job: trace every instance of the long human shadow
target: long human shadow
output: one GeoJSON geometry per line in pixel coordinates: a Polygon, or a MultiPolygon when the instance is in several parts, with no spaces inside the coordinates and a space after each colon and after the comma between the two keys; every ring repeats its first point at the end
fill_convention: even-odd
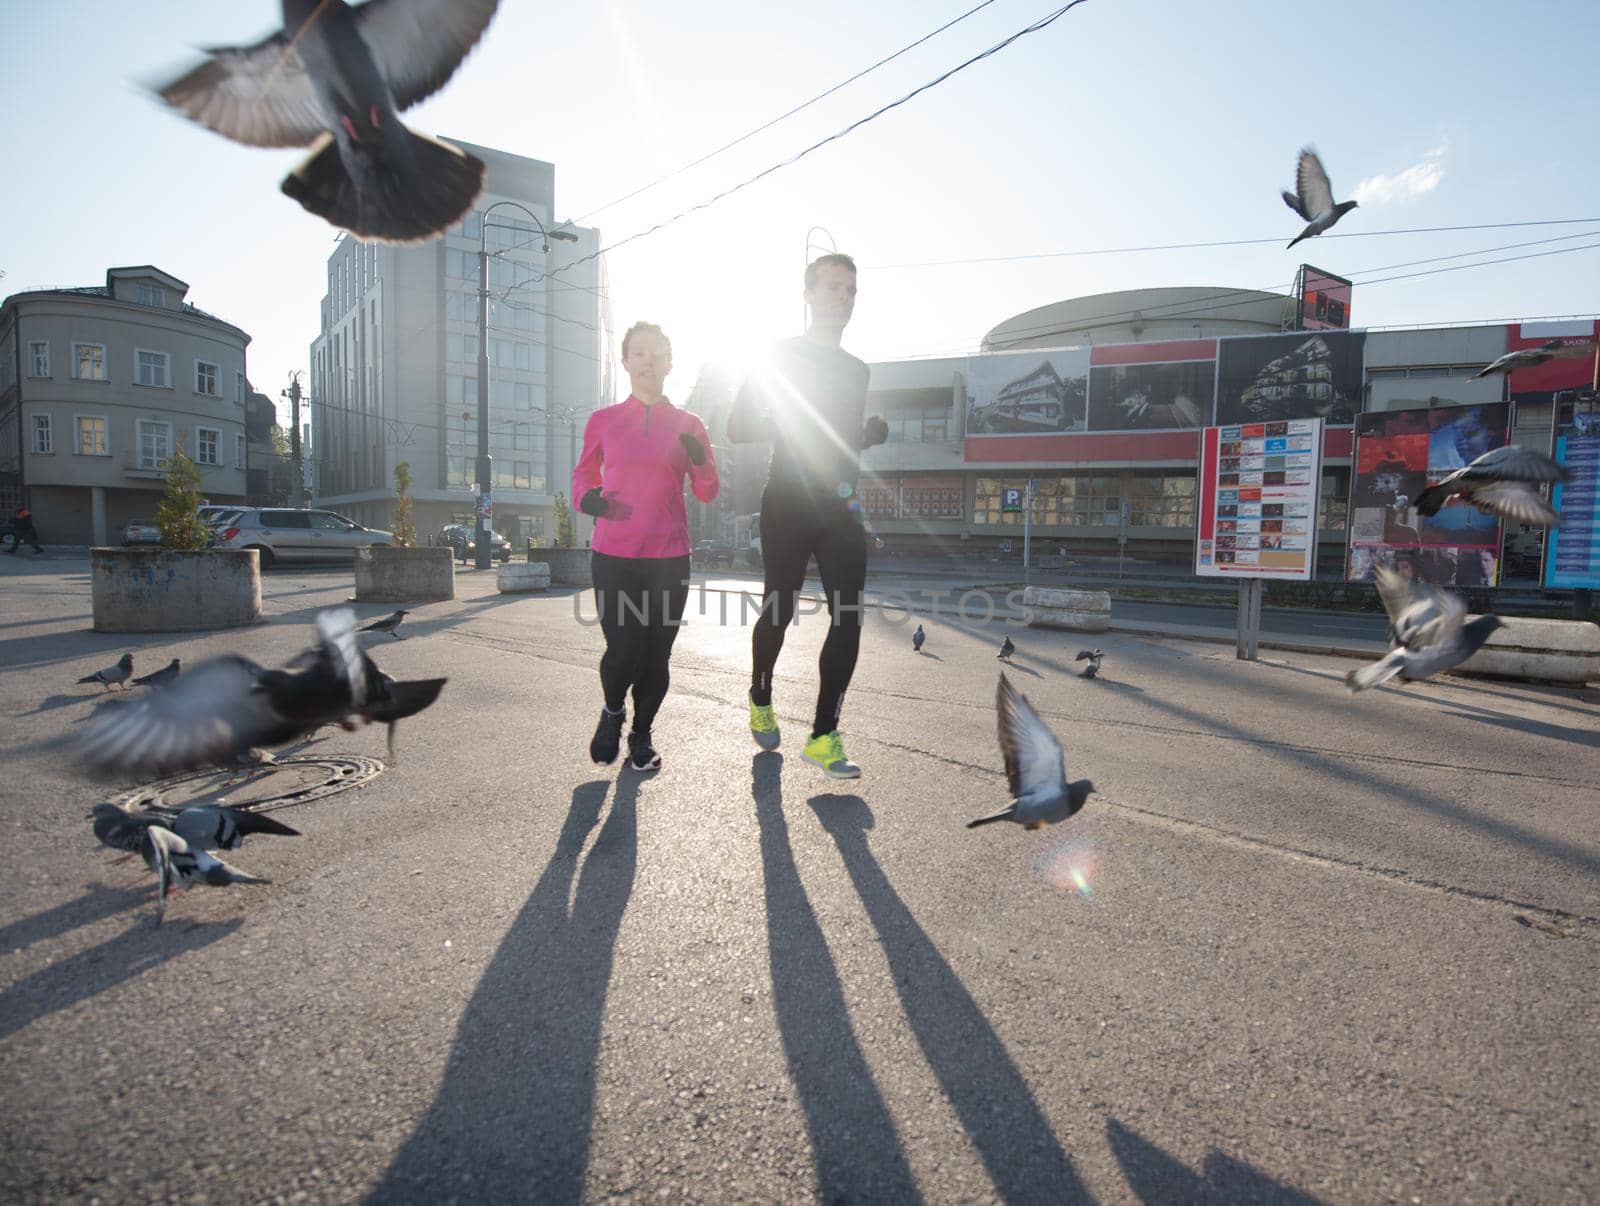
{"type": "Polygon", "coordinates": [[[147,972],[160,965],[229,936],[243,924],[242,917],[219,923],[185,923],[174,918],[169,908],[167,925],[156,927],[152,914],[138,918],[123,932],[95,946],[48,965],[0,992],[0,1040],[46,1016],[67,1008],[147,972]]]}
{"type": "Polygon", "coordinates": [[[903,1007],[921,1049],[986,1168],[998,1195],[1006,1202],[1093,1202],[1092,1196],[1080,1180],[1025,1079],[976,1002],[896,891],[868,846],[866,834],[873,824],[872,812],[859,796],[824,794],[808,801],[839,850],[843,863],[879,937],[903,1007]]]}
{"type": "Polygon", "coordinates": [[[572,1203],[583,1197],[594,1108],[595,1079],[604,1010],[621,922],[633,889],[636,868],[638,776],[625,773],[617,780],[610,813],[579,869],[579,858],[587,836],[598,822],[610,783],[599,780],[578,786],[552,856],[496,952],[463,1013],[441,1083],[432,1104],[369,1197],[372,1202],[467,1201],[572,1203]],[[578,883],[569,914],[568,899],[574,877],[578,883]]]}
{"type": "Polygon", "coordinates": [[[87,894],[25,918],[0,926],[0,956],[5,956],[39,942],[55,938],[72,930],[124,911],[149,897],[151,882],[146,882],[137,886],[112,889],[98,883],[89,883],[87,894]]]}
{"type": "Polygon", "coordinates": [[[1207,1154],[1203,1170],[1197,1175],[1187,1165],[1118,1121],[1107,1118],[1107,1142],[1118,1161],[1131,1190],[1142,1203],[1248,1202],[1277,1206],[1318,1206],[1321,1200],[1274,1179],[1258,1169],[1214,1149],[1207,1154]]]}
{"type": "Polygon", "coordinates": [[[814,1154],[817,1199],[823,1202],[862,1201],[902,1202],[921,1201],[889,1111],[875,1083],[851,1023],[839,975],[797,869],[782,806],[781,775],[783,755],[771,751],[756,755],[751,765],[764,878],[769,960],[776,1016],[788,1066],[804,1112],[814,1154]]]}
{"type": "Polygon", "coordinates": [[[1520,717],[1513,717],[1461,703],[1445,702],[1444,707],[1455,710],[1444,713],[1460,718],[1498,726],[1515,731],[1592,748],[1600,749],[1600,734],[1593,727],[1583,728],[1553,724],[1520,717]]]}

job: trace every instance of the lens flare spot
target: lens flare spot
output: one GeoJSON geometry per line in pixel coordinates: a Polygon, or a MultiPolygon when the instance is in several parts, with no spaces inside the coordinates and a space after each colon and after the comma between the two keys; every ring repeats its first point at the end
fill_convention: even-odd
{"type": "Polygon", "coordinates": [[[1098,858],[1093,845],[1086,840],[1075,840],[1041,853],[1036,860],[1035,869],[1047,883],[1064,891],[1071,892],[1086,900],[1092,899],[1096,890],[1098,858]]]}

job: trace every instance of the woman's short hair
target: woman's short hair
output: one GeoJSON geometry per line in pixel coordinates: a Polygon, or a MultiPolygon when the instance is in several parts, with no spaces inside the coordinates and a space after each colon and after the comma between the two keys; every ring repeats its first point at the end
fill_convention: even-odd
{"type": "Polygon", "coordinates": [[[672,354],[670,340],[658,324],[640,321],[635,323],[628,329],[623,338],[621,348],[621,355],[626,358],[631,339],[637,334],[653,333],[658,336],[666,343],[668,355],[672,354]]]}

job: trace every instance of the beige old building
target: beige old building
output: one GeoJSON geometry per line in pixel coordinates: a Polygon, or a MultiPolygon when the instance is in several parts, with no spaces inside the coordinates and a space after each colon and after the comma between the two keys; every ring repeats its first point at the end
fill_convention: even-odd
{"type": "Polygon", "coordinates": [[[215,502],[243,500],[246,490],[246,349],[251,337],[237,327],[186,302],[188,284],[152,265],[109,269],[104,286],[17,292],[0,304],[0,512],[29,505],[45,544],[116,544],[128,519],[152,518],[164,485],[164,463],[181,446],[201,470],[203,495],[215,502]]]}

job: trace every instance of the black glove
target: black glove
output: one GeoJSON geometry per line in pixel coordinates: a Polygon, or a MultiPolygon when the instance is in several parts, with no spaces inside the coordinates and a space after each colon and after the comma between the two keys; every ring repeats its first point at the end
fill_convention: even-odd
{"type": "Polygon", "coordinates": [[[706,458],[706,450],[695,436],[687,432],[681,432],[679,436],[679,441],[683,446],[692,464],[696,466],[704,465],[706,458]]]}
{"type": "Polygon", "coordinates": [[[596,518],[605,517],[609,509],[607,501],[602,497],[601,487],[597,486],[592,488],[581,499],[579,505],[579,511],[596,518]]]}
{"type": "Polygon", "coordinates": [[[889,427],[885,420],[878,416],[871,416],[865,422],[862,439],[862,448],[880,445],[887,441],[889,433],[889,427]]]}

